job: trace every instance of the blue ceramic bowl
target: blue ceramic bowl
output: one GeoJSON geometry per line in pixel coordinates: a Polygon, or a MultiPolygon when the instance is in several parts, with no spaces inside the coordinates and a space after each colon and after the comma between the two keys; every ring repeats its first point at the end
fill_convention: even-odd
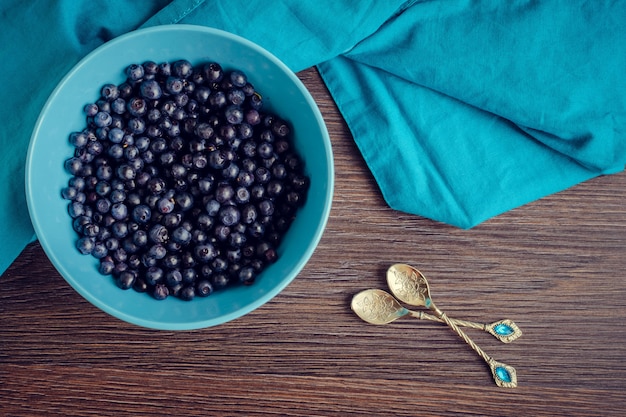
{"type": "Polygon", "coordinates": [[[44,107],[33,131],[26,163],[26,189],[28,206],[32,222],[41,245],[56,269],[74,289],[95,306],[120,319],[144,327],[168,330],[183,330],[209,327],[235,319],[259,307],[274,297],[294,279],[312,255],[325,229],[331,206],[334,183],[334,169],[330,140],[321,114],[312,97],[294,73],[270,53],[251,42],[229,33],[205,27],[186,25],[171,25],[140,30],[124,35],[109,42],[89,54],[68,73],[53,92],[44,107]],[[229,288],[188,302],[172,297],[159,301],[144,293],[120,290],[109,276],[101,276],[97,270],[98,261],[90,256],[81,255],[75,248],[76,237],[67,210],[68,202],[60,196],[61,189],[66,186],[70,176],[64,169],[64,162],[74,151],[68,140],[69,133],[85,128],[83,106],[98,99],[101,86],[109,82],[118,84],[124,81],[124,68],[132,63],[172,61],[186,59],[194,63],[217,61],[226,69],[236,68],[245,72],[251,82],[263,95],[266,108],[290,121],[293,127],[293,144],[304,160],[305,170],[311,181],[307,199],[278,249],[279,260],[261,273],[253,285],[229,288]]]}

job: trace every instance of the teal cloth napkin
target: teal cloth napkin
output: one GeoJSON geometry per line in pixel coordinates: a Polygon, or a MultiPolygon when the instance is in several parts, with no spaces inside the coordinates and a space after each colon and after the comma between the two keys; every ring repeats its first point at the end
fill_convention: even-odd
{"type": "Polygon", "coordinates": [[[0,114],[1,121],[0,186],[0,272],[4,271],[33,236],[24,195],[24,162],[29,138],[39,111],[57,83],[78,60],[105,41],[140,27],[177,23],[199,24],[227,30],[251,39],[275,54],[296,72],[314,66],[318,67],[387,203],[393,208],[467,229],[501,213],[596,176],[622,171],[626,162],[626,82],[626,3],[621,1],[543,0],[476,1],[336,0],[158,0],[84,0],[34,1],[6,0],[0,3],[0,44],[4,50],[0,68],[4,76],[0,114]]]}

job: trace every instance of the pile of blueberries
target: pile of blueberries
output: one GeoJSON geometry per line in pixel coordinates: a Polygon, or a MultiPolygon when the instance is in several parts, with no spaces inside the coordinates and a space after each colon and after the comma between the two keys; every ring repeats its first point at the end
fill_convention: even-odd
{"type": "Polygon", "coordinates": [[[263,99],[241,70],[224,70],[219,63],[211,62],[193,66],[187,59],[171,62],[132,64],[125,69],[126,79],[122,84],[104,84],[98,100],[85,106],[86,128],[70,134],[69,141],[74,147],[74,155],[65,161],[65,169],[72,175],[61,196],[69,201],[68,209],[77,238],[76,246],[80,253],[98,258],[100,273],[112,276],[118,287],[148,293],[160,300],[172,295],[187,301],[236,284],[250,285],[267,265],[276,261],[278,246],[306,198],[310,180],[303,170],[303,162],[290,141],[291,128],[285,120],[263,109],[263,99]]]}

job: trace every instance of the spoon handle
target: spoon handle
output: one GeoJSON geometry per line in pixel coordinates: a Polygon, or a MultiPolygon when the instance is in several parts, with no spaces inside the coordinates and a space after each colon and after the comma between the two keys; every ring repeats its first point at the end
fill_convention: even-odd
{"type": "MultiPolygon", "coordinates": [[[[488,324],[450,318],[448,318],[451,322],[458,326],[482,330],[490,334],[503,343],[509,343],[520,337],[522,333],[518,326],[511,319],[506,319],[488,324]]],[[[417,312],[412,311],[411,315],[416,318],[424,320],[428,320],[443,323],[443,320],[435,316],[421,311],[417,312]]]]}
{"type": "Polygon", "coordinates": [[[430,307],[437,317],[443,321],[458,335],[478,354],[480,355],[489,366],[495,382],[499,387],[512,388],[517,387],[517,377],[515,368],[495,360],[485,352],[468,337],[445,313],[438,309],[435,305],[431,303],[430,307]]]}

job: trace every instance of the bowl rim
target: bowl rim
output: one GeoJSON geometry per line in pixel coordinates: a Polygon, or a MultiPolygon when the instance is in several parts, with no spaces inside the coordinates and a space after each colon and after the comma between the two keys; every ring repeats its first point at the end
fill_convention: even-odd
{"type": "Polygon", "coordinates": [[[304,267],[316,249],[326,228],[330,214],[334,192],[334,160],[330,138],[324,119],[317,104],[306,87],[293,71],[277,57],[261,46],[239,35],[212,27],[189,24],[169,24],[133,30],[112,39],[99,46],[80,59],[65,75],[53,89],[41,110],[31,134],[25,164],[25,188],[28,212],[35,233],[45,254],[59,273],[72,288],[93,305],[108,314],[126,322],[142,327],[160,330],[193,330],[211,327],[234,320],[257,309],[272,299],[294,280],[304,267]],[[68,82],[84,65],[106,49],[114,48],[120,43],[126,42],[132,38],[158,32],[185,31],[202,32],[227,38],[248,48],[265,57],[291,80],[305,99],[319,126],[325,148],[325,157],[327,166],[324,205],[320,220],[313,236],[299,260],[285,277],[261,296],[233,311],[210,318],[191,321],[165,322],[138,317],[110,305],[88,291],[72,275],[60,260],[48,238],[37,212],[32,192],[31,179],[33,168],[33,158],[40,133],[40,128],[55,98],[63,89],[68,82]]]}

